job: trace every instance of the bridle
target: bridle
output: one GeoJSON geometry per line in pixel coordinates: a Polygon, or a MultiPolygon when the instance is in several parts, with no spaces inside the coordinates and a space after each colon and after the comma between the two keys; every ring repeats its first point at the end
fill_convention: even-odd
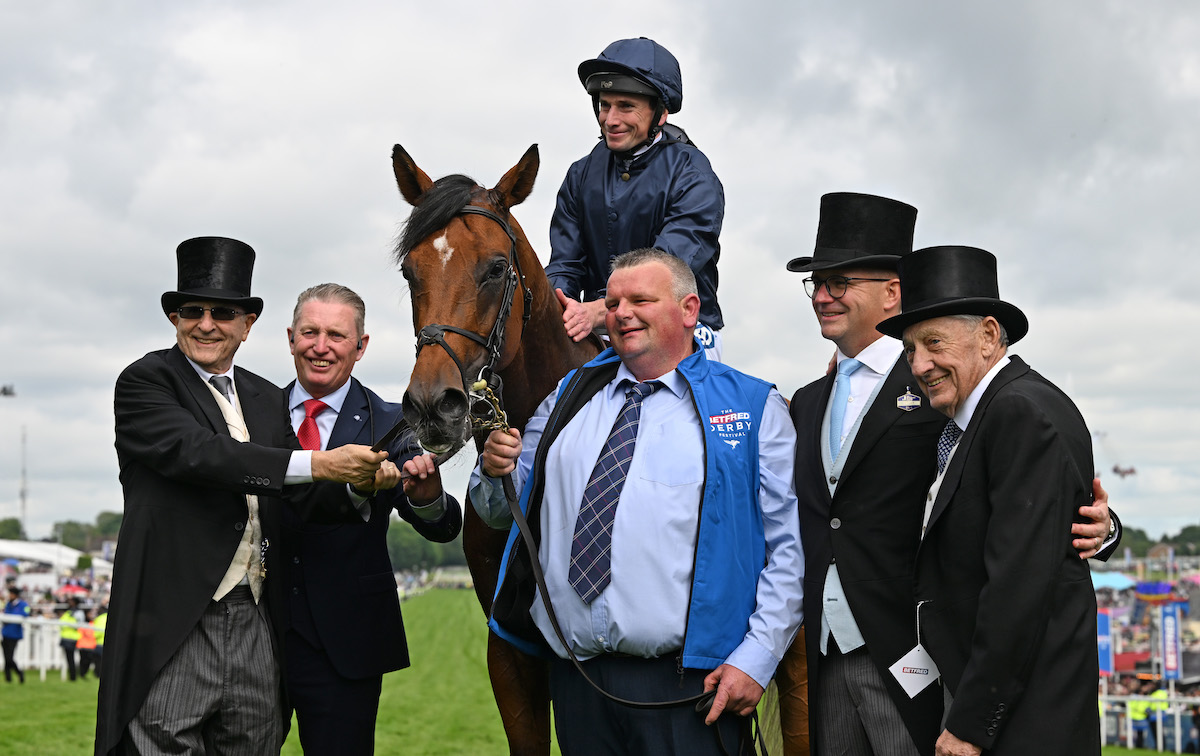
{"type": "MultiPolygon", "coordinates": [[[[486,339],[478,333],[450,325],[432,324],[422,327],[417,335],[416,353],[418,358],[424,346],[434,344],[440,346],[458,367],[464,391],[471,400],[470,415],[474,431],[507,430],[509,426],[499,396],[502,392],[495,369],[503,349],[506,324],[511,311],[519,278],[524,292],[523,328],[528,322],[531,314],[532,294],[520,269],[515,236],[509,223],[502,217],[489,209],[467,204],[458,214],[477,214],[493,220],[503,228],[510,240],[508,273],[497,317],[486,339]],[[469,383],[464,362],[445,340],[445,332],[458,334],[482,346],[489,355],[475,382],[469,383]],[[485,403],[490,407],[478,414],[474,408],[485,403]]],[[[700,714],[706,714],[713,701],[716,691],[669,701],[632,701],[613,695],[591,679],[571,650],[559,626],[537,557],[537,547],[519,503],[511,474],[502,477],[505,495],[521,537],[534,555],[531,565],[533,575],[554,630],[572,662],[586,681],[602,696],[619,704],[636,709],[660,709],[693,705],[700,714]]],[[[721,751],[728,753],[718,731],[714,729],[721,751]]]]}
{"type": "Polygon", "coordinates": [[[417,334],[416,353],[418,358],[424,346],[434,344],[440,346],[454,362],[459,370],[464,392],[471,400],[471,419],[474,430],[488,430],[507,425],[498,395],[500,391],[499,378],[495,371],[504,347],[505,331],[519,282],[523,291],[523,303],[522,328],[528,323],[531,313],[532,295],[520,266],[515,235],[509,222],[503,217],[489,209],[473,205],[467,205],[459,210],[458,215],[481,215],[499,224],[510,240],[508,269],[497,317],[487,337],[452,325],[432,324],[424,326],[417,334]],[[463,360],[445,340],[445,332],[458,334],[480,345],[487,354],[487,360],[474,381],[469,380],[463,360]],[[474,407],[485,402],[491,407],[480,414],[475,414],[474,407]]]}

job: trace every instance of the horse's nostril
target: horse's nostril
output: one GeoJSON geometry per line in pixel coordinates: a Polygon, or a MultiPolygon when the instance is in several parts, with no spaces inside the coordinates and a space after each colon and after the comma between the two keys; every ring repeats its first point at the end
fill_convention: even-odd
{"type": "Polygon", "coordinates": [[[466,416],[469,408],[466,397],[460,389],[445,389],[432,401],[413,392],[406,392],[402,400],[402,410],[410,425],[431,425],[441,427],[458,425],[466,416]]]}
{"type": "Polygon", "coordinates": [[[403,414],[410,425],[414,425],[416,420],[420,415],[420,409],[417,403],[407,390],[402,397],[401,406],[403,414]]]}
{"type": "Polygon", "coordinates": [[[457,421],[466,415],[468,409],[466,398],[460,390],[448,389],[442,393],[436,406],[438,415],[447,420],[457,421]]]}

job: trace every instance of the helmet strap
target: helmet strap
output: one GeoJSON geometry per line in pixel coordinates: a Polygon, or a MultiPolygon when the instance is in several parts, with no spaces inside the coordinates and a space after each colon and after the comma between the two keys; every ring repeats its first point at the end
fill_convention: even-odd
{"type": "Polygon", "coordinates": [[[661,129],[659,123],[665,111],[665,107],[660,99],[656,99],[654,111],[652,118],[651,125],[648,131],[648,140],[642,144],[647,144],[653,141],[661,129]]]}

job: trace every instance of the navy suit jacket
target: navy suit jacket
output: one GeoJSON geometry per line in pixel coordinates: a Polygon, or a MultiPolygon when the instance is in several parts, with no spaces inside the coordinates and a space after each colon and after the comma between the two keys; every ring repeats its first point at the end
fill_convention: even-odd
{"type": "MultiPolygon", "coordinates": [[[[336,671],[345,678],[360,679],[407,667],[409,660],[396,585],[385,538],[393,509],[429,541],[451,542],[461,530],[462,516],[458,502],[447,493],[445,513],[439,520],[429,523],[416,515],[400,486],[372,497],[370,519],[327,525],[306,523],[284,512],[283,579],[280,583],[287,591],[288,625],[315,647],[323,648],[336,671]]],[[[352,377],[350,389],[326,446],[330,449],[349,444],[371,445],[401,418],[401,405],[386,402],[352,377]]],[[[399,465],[422,452],[412,433],[406,430],[388,447],[389,459],[399,465]]],[[[345,485],[319,482],[314,486],[332,499],[344,495],[345,485]]]]}

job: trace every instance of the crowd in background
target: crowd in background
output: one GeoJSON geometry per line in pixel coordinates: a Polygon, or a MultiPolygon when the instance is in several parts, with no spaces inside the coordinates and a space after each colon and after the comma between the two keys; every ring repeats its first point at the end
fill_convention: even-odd
{"type": "MultiPolygon", "coordinates": [[[[58,623],[59,646],[62,650],[62,665],[69,681],[99,678],[107,617],[110,580],[104,578],[76,577],[60,579],[55,589],[35,589],[22,587],[14,577],[8,577],[4,584],[4,606],[0,622],[3,628],[5,671],[5,681],[24,683],[27,669],[16,665],[16,648],[27,638],[24,620],[42,620],[58,623]]],[[[470,588],[469,578],[465,584],[453,581],[440,580],[437,574],[422,570],[417,572],[401,571],[396,573],[397,587],[402,598],[417,595],[431,585],[470,588]]]]}

